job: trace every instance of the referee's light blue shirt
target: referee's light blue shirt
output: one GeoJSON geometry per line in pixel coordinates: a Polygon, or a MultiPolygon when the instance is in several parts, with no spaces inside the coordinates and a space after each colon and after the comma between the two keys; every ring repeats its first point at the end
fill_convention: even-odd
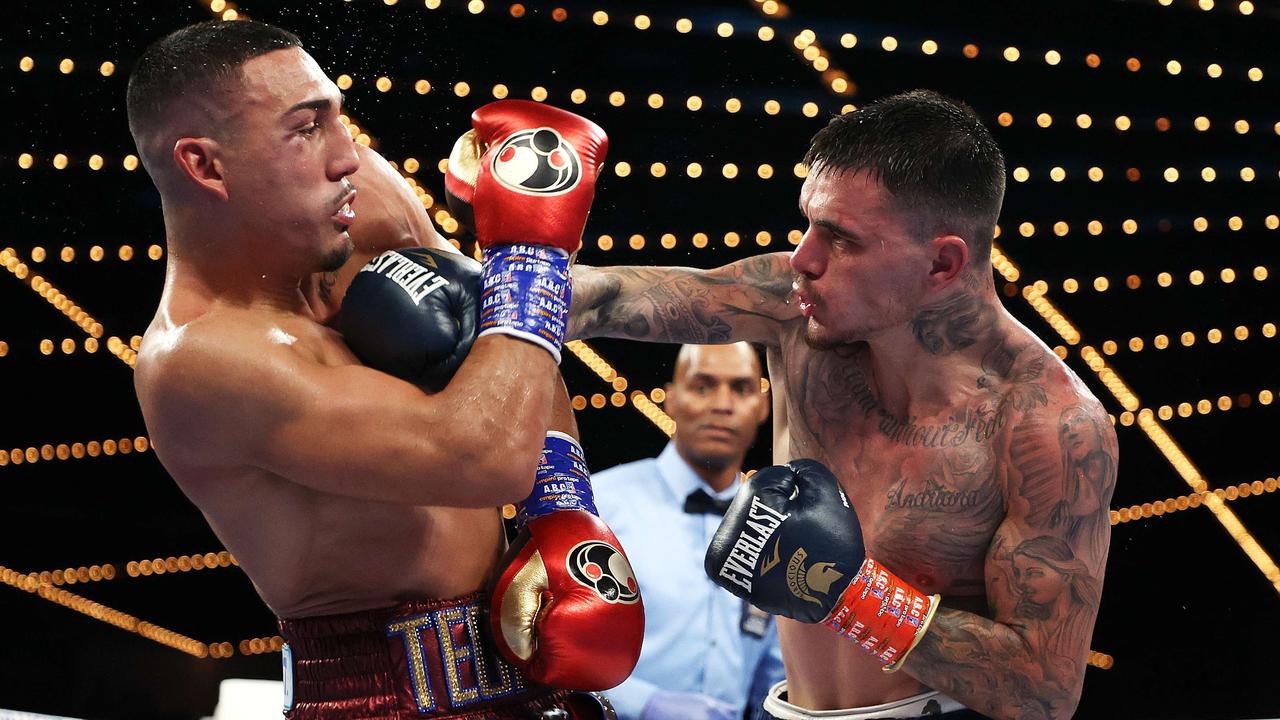
{"type": "Polygon", "coordinates": [[[713,584],[702,569],[705,551],[722,518],[714,514],[688,514],[683,511],[684,499],[699,487],[719,498],[731,498],[739,488],[736,483],[720,493],[714,493],[681,458],[672,443],[657,457],[621,465],[594,475],[592,481],[597,509],[622,543],[639,581],[645,612],[644,642],[638,663],[629,680],[606,692],[622,720],[636,720],[655,690],[705,694],[743,708],[750,707],[753,717],[769,687],[784,676],[774,620],[756,611],[754,619],[745,624],[758,632],[763,623],[762,637],[744,631],[745,602],[713,584]]]}

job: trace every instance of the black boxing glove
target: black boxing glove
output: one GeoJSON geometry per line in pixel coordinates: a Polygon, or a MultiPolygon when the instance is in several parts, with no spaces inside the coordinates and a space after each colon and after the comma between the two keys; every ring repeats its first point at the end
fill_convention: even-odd
{"type": "Polygon", "coordinates": [[[461,255],[419,247],[411,247],[384,252],[365,265],[353,280],[343,300],[338,326],[347,344],[364,364],[436,392],[445,387],[465,358],[476,338],[479,312],[480,263],[461,255]]]}
{"type": "Polygon", "coordinates": [[[876,561],[866,557],[860,523],[836,477],[816,460],[803,459],[764,469],[744,482],[707,549],[703,568],[714,582],[764,611],[808,623],[821,623],[875,655],[891,672],[925,632],[940,598],[926,595],[896,577],[876,561]]]}

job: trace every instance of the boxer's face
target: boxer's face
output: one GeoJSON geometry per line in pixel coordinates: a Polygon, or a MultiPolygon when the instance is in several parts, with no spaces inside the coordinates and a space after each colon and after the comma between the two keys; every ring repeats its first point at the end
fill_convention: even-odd
{"type": "Polygon", "coordinates": [[[342,265],[351,253],[351,241],[346,231],[354,217],[350,209],[354,189],[346,178],[360,166],[350,133],[338,119],[342,96],[312,58],[299,48],[287,48],[258,56],[242,65],[243,89],[235,96],[238,103],[229,136],[223,144],[228,205],[240,225],[277,252],[296,258],[314,270],[333,270],[342,265]]]}
{"type": "Polygon", "coordinates": [[[755,438],[758,426],[766,418],[768,410],[767,396],[761,392],[759,365],[750,346],[742,343],[733,345],[694,347],[678,364],[673,382],[667,386],[666,410],[678,424],[673,440],[681,456],[690,463],[716,468],[739,462],[755,438]]]}
{"type": "Polygon", "coordinates": [[[807,319],[806,342],[819,349],[875,338],[879,332],[906,324],[922,301],[930,265],[925,245],[912,238],[892,196],[865,172],[820,171],[812,169],[801,190],[800,207],[809,225],[791,260],[802,312],[807,319]]]}

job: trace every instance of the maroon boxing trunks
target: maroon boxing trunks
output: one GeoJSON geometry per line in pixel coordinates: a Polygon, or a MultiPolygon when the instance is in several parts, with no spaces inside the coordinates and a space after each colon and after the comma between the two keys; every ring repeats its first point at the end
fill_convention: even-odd
{"type": "Polygon", "coordinates": [[[285,717],[292,720],[401,720],[409,718],[456,718],[469,720],[590,717],[575,709],[580,702],[568,699],[567,693],[536,684],[489,646],[484,631],[487,595],[475,593],[457,598],[405,602],[393,607],[354,613],[280,621],[281,634],[287,643],[284,649],[285,717]]]}

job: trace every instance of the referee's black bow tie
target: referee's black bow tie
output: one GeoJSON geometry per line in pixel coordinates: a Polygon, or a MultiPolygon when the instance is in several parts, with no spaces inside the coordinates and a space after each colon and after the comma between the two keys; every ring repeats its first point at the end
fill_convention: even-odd
{"type": "Polygon", "coordinates": [[[689,494],[685,501],[683,509],[685,513],[696,514],[712,514],[723,516],[731,504],[734,498],[720,499],[714,498],[703,489],[699,488],[689,494]]]}

